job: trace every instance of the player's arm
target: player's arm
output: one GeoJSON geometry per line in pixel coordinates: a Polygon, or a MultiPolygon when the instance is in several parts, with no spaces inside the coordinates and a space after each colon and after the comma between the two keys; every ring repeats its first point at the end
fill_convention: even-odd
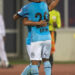
{"type": "Polygon", "coordinates": [[[53,22],[53,26],[56,28],[60,28],[61,26],[61,18],[60,13],[61,12],[57,11],[57,20],[53,22]]]}
{"type": "Polygon", "coordinates": [[[47,22],[43,20],[42,20],[38,22],[29,21],[28,18],[24,18],[23,20],[23,24],[26,26],[46,26],[47,24],[47,22]]]}
{"type": "Polygon", "coordinates": [[[57,28],[61,28],[61,17],[60,12],[58,12],[57,19],[57,28]]]}
{"type": "Polygon", "coordinates": [[[57,3],[58,5],[59,0],[54,0],[50,3],[52,4],[49,4],[49,10],[51,10],[56,7],[57,3]]]}
{"type": "Polygon", "coordinates": [[[27,9],[26,8],[28,7],[24,6],[16,13],[18,14],[14,14],[13,19],[16,20],[22,17],[23,19],[23,17],[27,17],[29,15],[25,15],[28,14],[27,9]]]}
{"type": "Polygon", "coordinates": [[[16,20],[20,18],[20,17],[18,14],[14,14],[13,19],[16,20]]]}
{"type": "Polygon", "coordinates": [[[53,22],[53,27],[56,28],[57,28],[57,23],[55,22],[53,22]]]}

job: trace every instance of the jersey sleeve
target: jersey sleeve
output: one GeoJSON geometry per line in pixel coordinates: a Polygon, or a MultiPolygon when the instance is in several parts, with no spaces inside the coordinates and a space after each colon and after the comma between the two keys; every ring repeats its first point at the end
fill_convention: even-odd
{"type": "Polygon", "coordinates": [[[25,6],[19,10],[17,14],[22,17],[28,17],[28,8],[29,7],[25,6]]]}
{"type": "Polygon", "coordinates": [[[60,28],[61,28],[61,17],[60,12],[57,12],[57,27],[60,28]]]}

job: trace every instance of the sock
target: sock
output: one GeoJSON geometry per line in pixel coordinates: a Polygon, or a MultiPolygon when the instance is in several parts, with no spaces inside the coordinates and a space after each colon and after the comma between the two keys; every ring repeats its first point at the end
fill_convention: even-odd
{"type": "Polygon", "coordinates": [[[45,75],[51,75],[51,65],[49,61],[45,61],[47,62],[44,62],[44,67],[45,75]]]}
{"type": "Polygon", "coordinates": [[[39,75],[38,66],[39,65],[31,65],[31,74],[34,75],[39,75]]]}
{"type": "Polygon", "coordinates": [[[31,75],[31,64],[27,66],[24,70],[21,75],[31,75]]]}

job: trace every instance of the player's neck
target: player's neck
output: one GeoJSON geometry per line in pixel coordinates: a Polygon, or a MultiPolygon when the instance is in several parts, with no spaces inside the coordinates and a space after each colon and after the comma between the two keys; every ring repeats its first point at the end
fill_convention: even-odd
{"type": "Polygon", "coordinates": [[[29,0],[32,2],[41,2],[46,0],[29,0]]]}

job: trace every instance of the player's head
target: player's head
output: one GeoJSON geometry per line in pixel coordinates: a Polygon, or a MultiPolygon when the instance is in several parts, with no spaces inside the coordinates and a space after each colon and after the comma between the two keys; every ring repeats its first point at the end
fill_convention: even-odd
{"type": "Polygon", "coordinates": [[[37,2],[46,1],[44,0],[30,0],[29,1],[33,2],[37,2]]]}

